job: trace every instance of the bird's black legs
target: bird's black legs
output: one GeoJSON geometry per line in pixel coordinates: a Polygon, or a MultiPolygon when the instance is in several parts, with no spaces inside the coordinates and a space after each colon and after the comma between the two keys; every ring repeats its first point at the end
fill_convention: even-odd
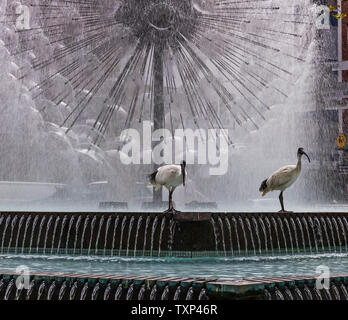
{"type": "Polygon", "coordinates": [[[283,197],[283,191],[282,191],[279,196],[279,198],[281,206],[281,211],[283,211],[284,213],[285,209],[284,211],[283,197]]]}
{"type": "Polygon", "coordinates": [[[169,205],[168,210],[169,212],[172,208],[173,209],[172,197],[173,193],[173,191],[175,190],[171,189],[169,191],[169,205]]]}
{"type": "Polygon", "coordinates": [[[281,206],[281,210],[278,212],[283,213],[289,212],[289,213],[292,211],[287,211],[284,209],[283,196],[283,192],[282,190],[279,196],[279,198],[281,206]]]}
{"type": "Polygon", "coordinates": [[[175,187],[173,187],[168,189],[169,193],[169,203],[168,210],[167,210],[163,213],[179,213],[180,211],[175,210],[173,206],[172,196],[175,189],[175,187]]]}

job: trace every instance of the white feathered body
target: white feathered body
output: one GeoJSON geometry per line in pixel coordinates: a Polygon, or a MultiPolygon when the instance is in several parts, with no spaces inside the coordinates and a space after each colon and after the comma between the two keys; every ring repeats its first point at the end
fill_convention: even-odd
{"type": "Polygon", "coordinates": [[[297,179],[300,174],[301,170],[301,161],[299,160],[297,164],[298,165],[288,165],[281,168],[276,171],[268,178],[266,183],[267,187],[263,190],[262,191],[262,196],[264,196],[269,192],[276,190],[283,191],[291,186],[297,179]]]}
{"type": "MultiPolygon", "coordinates": [[[[183,184],[183,179],[182,170],[180,165],[166,165],[159,168],[158,167],[157,173],[155,177],[155,183],[152,183],[157,191],[161,186],[165,186],[166,188],[175,187],[179,186],[179,185],[183,184]]],[[[185,174],[187,178],[187,172],[185,168],[185,174]]]]}

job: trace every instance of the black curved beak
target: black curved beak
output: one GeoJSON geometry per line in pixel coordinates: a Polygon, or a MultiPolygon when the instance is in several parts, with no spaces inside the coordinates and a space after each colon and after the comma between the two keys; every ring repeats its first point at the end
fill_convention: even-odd
{"type": "Polygon", "coordinates": [[[310,162],[311,162],[309,157],[304,151],[303,153],[307,158],[310,164],[310,162]]]}

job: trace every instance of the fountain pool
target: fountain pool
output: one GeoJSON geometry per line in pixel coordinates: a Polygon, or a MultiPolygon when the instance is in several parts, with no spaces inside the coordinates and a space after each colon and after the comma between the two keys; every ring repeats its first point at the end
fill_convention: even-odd
{"type": "Polygon", "coordinates": [[[133,258],[111,257],[88,256],[22,255],[0,255],[0,271],[16,272],[17,266],[26,265],[32,273],[66,273],[73,274],[134,276],[173,277],[205,279],[234,280],[239,279],[282,276],[309,275],[317,274],[316,268],[321,265],[328,266],[332,274],[341,274],[348,271],[348,254],[339,254],[299,255],[292,256],[288,255],[270,256],[261,257],[257,256],[226,258],[195,258],[191,259],[181,258],[133,258]]]}

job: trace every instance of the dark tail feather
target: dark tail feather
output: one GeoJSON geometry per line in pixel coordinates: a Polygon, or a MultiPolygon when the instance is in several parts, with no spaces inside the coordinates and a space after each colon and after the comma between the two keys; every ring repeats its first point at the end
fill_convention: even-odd
{"type": "Polygon", "coordinates": [[[155,178],[158,172],[157,169],[156,171],[149,175],[148,176],[149,182],[152,184],[156,184],[156,182],[155,178]]]}
{"type": "Polygon", "coordinates": [[[264,191],[267,187],[267,179],[265,179],[261,184],[260,188],[259,189],[260,192],[264,191]]]}

